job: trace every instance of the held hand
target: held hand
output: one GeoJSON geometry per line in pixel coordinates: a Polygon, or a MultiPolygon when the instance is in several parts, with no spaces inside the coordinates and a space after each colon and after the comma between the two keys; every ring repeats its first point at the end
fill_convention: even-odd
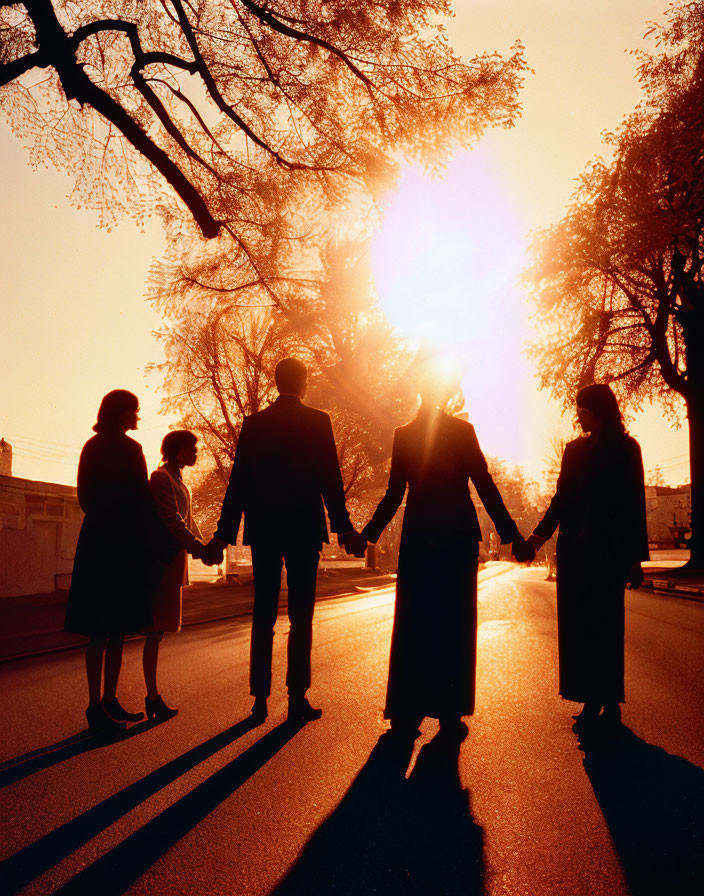
{"type": "Polygon", "coordinates": [[[513,541],[512,546],[512,554],[518,563],[531,562],[535,559],[535,550],[532,544],[521,537],[513,541]]]}
{"type": "Polygon", "coordinates": [[[632,590],[637,590],[642,585],[644,576],[640,562],[635,562],[632,566],[629,572],[626,583],[628,588],[632,590]]]}
{"type": "Polygon", "coordinates": [[[206,546],[199,540],[197,540],[194,546],[189,551],[193,558],[196,559],[202,560],[205,554],[206,546]]]}
{"type": "Polygon", "coordinates": [[[366,551],[367,541],[364,536],[354,530],[350,530],[349,532],[338,534],[338,543],[343,546],[347,554],[357,557],[363,557],[366,551]]]}
{"type": "Polygon", "coordinates": [[[207,565],[212,566],[221,564],[223,562],[225,545],[226,544],[217,538],[213,538],[208,544],[204,546],[202,561],[207,565]]]}
{"type": "Polygon", "coordinates": [[[533,548],[537,552],[542,548],[545,543],[546,539],[534,533],[528,537],[527,541],[533,548]]]}

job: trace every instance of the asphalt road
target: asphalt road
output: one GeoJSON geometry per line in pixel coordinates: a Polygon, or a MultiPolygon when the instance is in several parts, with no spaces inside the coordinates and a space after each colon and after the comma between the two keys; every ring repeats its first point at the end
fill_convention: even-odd
{"type": "MultiPolygon", "coordinates": [[[[625,728],[613,742],[597,738],[581,745],[570,727],[575,706],[557,698],[554,585],[542,581],[539,570],[487,570],[481,586],[477,709],[464,742],[456,749],[436,739],[437,723],[426,721],[411,753],[388,737],[381,719],[393,604],[392,590],[322,602],[316,610],[313,701],[325,709],[322,719],[295,730],[284,724],[284,619],[275,642],[274,692],[267,722],[253,729],[248,722],[248,619],[197,626],[164,641],[161,687],[166,699],[180,707],[179,717],[156,727],[138,723],[120,742],[103,742],[80,734],[86,699],[80,651],[0,666],[0,714],[4,729],[0,751],[0,892],[120,894],[377,894],[485,894],[508,896],[702,894],[704,882],[704,604],[643,593],[628,594],[625,728]]],[[[120,695],[125,705],[136,708],[143,698],[138,642],[126,647],[120,695]]]]}

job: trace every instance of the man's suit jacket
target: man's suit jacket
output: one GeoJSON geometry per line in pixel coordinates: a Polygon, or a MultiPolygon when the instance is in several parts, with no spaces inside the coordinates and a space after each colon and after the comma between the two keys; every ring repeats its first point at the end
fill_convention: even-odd
{"type": "Polygon", "coordinates": [[[286,547],[320,547],[329,540],[323,504],[327,507],[332,530],[339,533],[351,530],[352,526],[346,507],[343,486],[330,418],[326,413],[303,404],[296,395],[280,395],[274,403],[264,410],[244,419],[218,526],[215,536],[230,544],[236,543],[241,517],[245,518],[243,543],[248,545],[271,544],[286,547]]]}

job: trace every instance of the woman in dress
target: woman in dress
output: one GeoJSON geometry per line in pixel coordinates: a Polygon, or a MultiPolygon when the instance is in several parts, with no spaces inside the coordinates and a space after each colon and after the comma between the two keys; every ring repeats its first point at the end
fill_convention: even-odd
{"type": "Polygon", "coordinates": [[[177,709],[167,706],[157,688],[157,668],[159,648],[164,631],[180,631],[182,606],[181,587],[188,582],[188,553],[198,558],[203,556],[202,536],[192,515],[190,491],[182,479],[182,468],[195,465],[197,457],[197,436],[185,429],[168,432],[161,444],[162,463],[152,474],[149,483],[160,518],[179,546],[179,550],[163,571],[151,594],[152,625],[145,630],[146,638],[143,654],[143,666],[146,688],[145,708],[149,719],[164,720],[177,714],[177,709]]]}
{"type": "Polygon", "coordinates": [[[576,730],[592,725],[602,712],[605,723],[617,724],[620,720],[620,704],[624,699],[624,590],[627,584],[636,589],[642,581],[641,561],[648,558],[643,465],[639,444],[626,433],[616,398],[607,384],[586,386],[577,393],[577,418],[586,435],[566,444],[555,494],[547,511],[529,539],[537,551],[559,526],[557,545],[557,609],[559,669],[559,693],[563,698],[585,704],[575,723],[576,730]]]}
{"type": "Polygon", "coordinates": [[[78,500],[85,515],[78,540],[65,620],[65,630],[88,636],[86,659],[89,699],[86,715],[90,730],[112,732],[124,730],[126,722],[139,720],[143,714],[127,712],[120,704],[116,695],[125,635],[137,633],[151,622],[149,595],[161,563],[173,554],[174,548],[171,538],[159,521],[149,487],[147,468],[141,446],[125,434],[137,428],[139,403],[135,395],[125,390],[116,390],[107,394],[101,402],[94,436],[83,446],[78,469],[78,500]]]}
{"type": "Polygon", "coordinates": [[[439,718],[442,731],[462,736],[467,731],[460,717],[473,714],[475,701],[478,545],[482,537],[467,481],[471,479],[503,542],[514,542],[514,552],[522,560],[534,556],[509,514],[492,479],[472,425],[447,414],[444,410],[456,387],[431,381],[421,390],[422,403],[416,418],[395,430],[388,489],[361,535],[375,543],[408,493],[401,536],[385,715],[391,722],[392,729],[413,734],[423,717],[439,718]]]}

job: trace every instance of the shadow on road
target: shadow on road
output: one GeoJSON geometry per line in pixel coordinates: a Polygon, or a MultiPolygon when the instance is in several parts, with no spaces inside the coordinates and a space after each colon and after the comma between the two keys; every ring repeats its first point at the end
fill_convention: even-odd
{"type": "Polygon", "coordinates": [[[471,815],[468,792],[461,787],[458,765],[460,742],[449,742],[438,736],[422,748],[409,778],[405,778],[413,747],[412,741],[401,740],[395,735],[383,734],[340,804],[309,841],[295,865],[273,892],[278,896],[329,894],[364,896],[380,892],[388,896],[424,896],[435,893],[445,896],[474,896],[483,893],[483,834],[471,815]]]}
{"type": "Polygon", "coordinates": [[[0,864],[0,881],[2,893],[16,892],[51,868],[143,802],[254,728],[258,724],[249,717],[162,766],[16,853],[0,864]]]}
{"type": "Polygon", "coordinates": [[[4,788],[45,769],[87,752],[129,739],[155,727],[159,722],[146,720],[128,728],[125,732],[118,735],[94,734],[87,729],[54,744],[31,751],[0,763],[0,789],[4,788]]]}
{"type": "Polygon", "coordinates": [[[55,892],[62,894],[99,894],[103,896],[116,896],[123,893],[162,856],[195,826],[205,818],[260,769],[290,740],[300,731],[303,725],[284,722],[271,730],[255,743],[225,766],[123,841],[55,892]]]}
{"type": "Polygon", "coordinates": [[[645,742],[626,727],[622,727],[611,738],[597,733],[581,739],[580,748],[585,752],[584,765],[621,860],[632,896],[688,896],[700,892],[704,878],[704,770],[682,758],[645,742]]]}

